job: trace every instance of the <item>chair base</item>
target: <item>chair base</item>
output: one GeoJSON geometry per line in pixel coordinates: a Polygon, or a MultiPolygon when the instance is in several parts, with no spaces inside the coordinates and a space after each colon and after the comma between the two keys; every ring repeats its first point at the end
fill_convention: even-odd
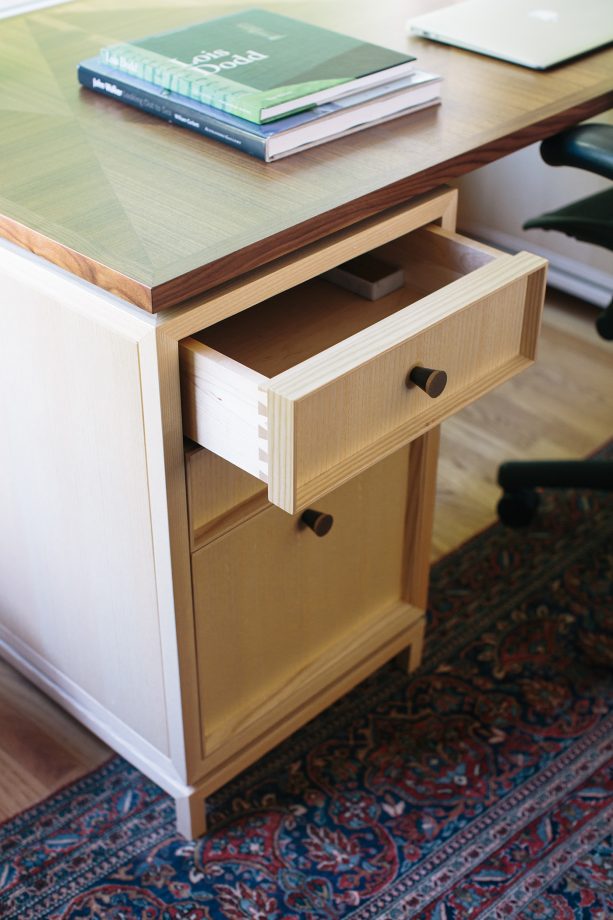
{"type": "Polygon", "coordinates": [[[598,332],[601,337],[606,340],[609,341],[613,340],[613,298],[609,304],[598,317],[595,324],[598,332]]]}
{"type": "Polygon", "coordinates": [[[506,527],[519,528],[528,526],[534,518],[540,503],[540,497],[536,491],[527,489],[519,489],[515,491],[505,492],[498,502],[497,511],[500,520],[506,527]]]}
{"type": "Polygon", "coordinates": [[[498,481],[504,492],[497,506],[498,515],[502,523],[511,527],[522,527],[531,523],[539,506],[539,496],[535,489],[540,488],[585,488],[613,491],[613,461],[587,461],[515,461],[503,463],[499,468],[498,481]]]}

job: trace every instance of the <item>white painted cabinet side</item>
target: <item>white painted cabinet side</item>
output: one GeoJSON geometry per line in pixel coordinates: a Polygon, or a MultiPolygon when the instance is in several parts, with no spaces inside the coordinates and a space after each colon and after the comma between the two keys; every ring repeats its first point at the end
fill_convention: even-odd
{"type": "Polygon", "coordinates": [[[169,748],[148,488],[138,349],[140,321],[108,306],[83,287],[83,298],[70,282],[58,281],[56,270],[36,267],[29,258],[0,249],[0,638],[45,674],[46,679],[61,685],[63,695],[91,701],[96,711],[112,715],[115,726],[125,724],[162,763],[167,759],[169,748]]]}

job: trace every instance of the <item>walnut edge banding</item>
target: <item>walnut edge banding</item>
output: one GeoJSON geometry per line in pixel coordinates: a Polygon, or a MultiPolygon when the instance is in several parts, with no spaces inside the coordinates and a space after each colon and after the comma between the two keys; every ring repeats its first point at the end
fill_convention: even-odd
{"type": "Polygon", "coordinates": [[[154,312],[153,307],[152,289],[146,285],[91,258],[83,255],[68,247],[10,218],[0,214],[0,235],[9,241],[93,284],[133,304],[150,313],[154,312]]]}

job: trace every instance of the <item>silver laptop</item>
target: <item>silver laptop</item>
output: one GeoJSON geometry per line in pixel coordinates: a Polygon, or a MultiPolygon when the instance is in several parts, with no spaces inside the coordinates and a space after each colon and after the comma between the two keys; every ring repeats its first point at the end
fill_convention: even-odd
{"type": "Polygon", "coordinates": [[[613,0],[464,0],[466,1],[409,20],[407,26],[414,34],[535,69],[545,69],[613,41],[613,0]]]}

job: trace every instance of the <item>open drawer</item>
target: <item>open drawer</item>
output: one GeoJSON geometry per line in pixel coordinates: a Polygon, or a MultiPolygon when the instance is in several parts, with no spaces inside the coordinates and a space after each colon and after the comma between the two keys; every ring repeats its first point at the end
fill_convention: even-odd
{"type": "Polygon", "coordinates": [[[270,502],[293,514],[386,456],[531,363],[534,357],[545,285],[546,261],[527,253],[510,256],[433,226],[412,232],[376,250],[377,255],[405,269],[405,286],[377,301],[367,301],[318,277],[212,326],[180,343],[181,379],[185,435],[267,483],[270,502]],[[442,371],[448,376],[444,390],[433,399],[432,379],[441,384],[442,373],[425,383],[426,391],[414,382],[416,366],[442,371]]]}

